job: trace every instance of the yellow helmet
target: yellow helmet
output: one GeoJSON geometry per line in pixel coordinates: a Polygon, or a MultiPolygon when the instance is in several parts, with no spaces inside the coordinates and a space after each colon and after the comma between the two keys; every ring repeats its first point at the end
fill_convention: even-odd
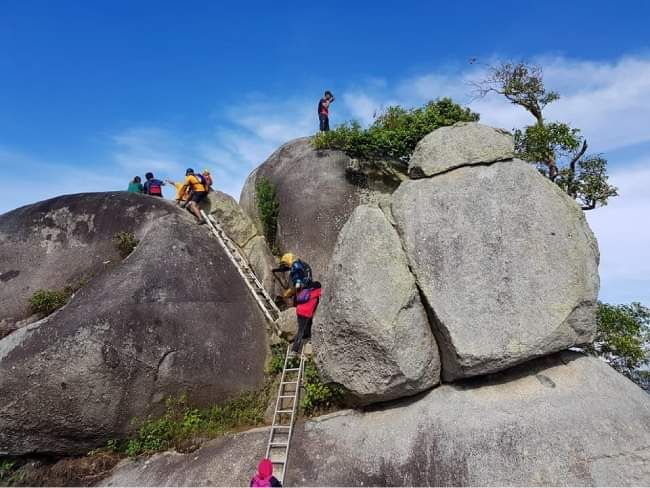
{"type": "Polygon", "coordinates": [[[294,255],[291,253],[286,253],[280,258],[280,263],[289,267],[294,263],[295,259],[294,255]]]}

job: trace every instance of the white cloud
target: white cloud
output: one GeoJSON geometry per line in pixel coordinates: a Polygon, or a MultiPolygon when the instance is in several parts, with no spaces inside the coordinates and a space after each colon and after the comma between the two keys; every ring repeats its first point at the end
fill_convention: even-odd
{"type": "Polygon", "coordinates": [[[650,155],[627,168],[614,171],[610,178],[611,182],[619,188],[620,197],[611,200],[609,205],[587,213],[587,218],[598,239],[601,255],[600,271],[602,284],[601,291],[601,299],[608,302],[623,303],[634,301],[650,304],[650,228],[647,224],[650,211],[650,155]]]}

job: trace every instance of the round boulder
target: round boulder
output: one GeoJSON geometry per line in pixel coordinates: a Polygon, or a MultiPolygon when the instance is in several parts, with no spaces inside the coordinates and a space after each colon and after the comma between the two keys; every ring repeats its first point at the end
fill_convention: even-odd
{"type": "Polygon", "coordinates": [[[361,189],[347,181],[345,174],[350,160],[343,152],[332,150],[314,150],[310,138],[302,138],[285,143],[260,166],[249,175],[242,190],[239,204],[263,233],[256,202],[256,184],[260,177],[266,177],[276,189],[279,202],[279,213],[276,245],[281,252],[291,252],[310,264],[315,279],[321,279],[325,272],[339,232],[359,202],[361,189]]]}
{"type": "MultiPolygon", "coordinates": [[[[96,270],[63,308],[42,320],[12,332],[0,342],[0,454],[18,455],[32,453],[79,454],[104,444],[108,439],[123,437],[134,427],[131,420],[162,411],[165,397],[186,394],[190,404],[209,405],[261,387],[265,382],[264,365],[268,350],[265,319],[236,270],[204,226],[197,226],[192,218],[163,199],[124,193],[107,193],[61,197],[0,216],[0,230],[13,229],[13,235],[3,234],[0,255],[4,256],[20,245],[25,259],[11,264],[23,277],[35,270],[30,287],[41,286],[35,277],[43,277],[43,285],[65,284],[64,277],[72,276],[66,266],[70,253],[77,252],[76,270],[96,270]],[[113,236],[118,231],[132,232],[140,242],[124,261],[115,255],[113,236]],[[51,279],[42,269],[61,276],[51,279]]],[[[18,301],[28,299],[21,288],[13,289],[18,301]]]]}
{"type": "Polygon", "coordinates": [[[315,321],[313,343],[320,372],[328,379],[342,385],[362,404],[390,400],[418,393],[440,383],[440,363],[437,346],[415,283],[397,233],[379,208],[360,205],[355,211],[342,230],[326,276],[323,300],[315,321]]]}
{"type": "Polygon", "coordinates": [[[514,147],[512,135],[504,130],[494,128],[474,122],[459,122],[451,126],[443,127],[433,131],[422,139],[418,144],[409,162],[409,175],[413,178],[432,176],[465,165],[487,163],[514,158],[514,147]]]}
{"type": "Polygon", "coordinates": [[[443,363],[443,378],[448,380],[494,372],[532,358],[591,341],[595,330],[595,311],[599,284],[597,243],[580,208],[557,186],[539,174],[531,164],[520,161],[465,167],[427,179],[404,182],[393,196],[392,211],[412,268],[433,318],[443,363]]]}

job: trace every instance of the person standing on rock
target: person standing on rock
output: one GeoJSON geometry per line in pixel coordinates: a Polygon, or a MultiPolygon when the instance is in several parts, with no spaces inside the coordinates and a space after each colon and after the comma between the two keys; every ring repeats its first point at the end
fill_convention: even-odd
{"type": "Polygon", "coordinates": [[[195,175],[192,168],[188,168],[186,171],[186,177],[182,188],[177,193],[183,195],[185,191],[190,190],[190,195],[188,205],[190,210],[194,215],[199,225],[204,223],[198,205],[207,195],[207,189],[204,184],[202,179],[195,175]]]}
{"type": "Polygon", "coordinates": [[[152,172],[147,172],[145,175],[146,181],[143,187],[143,192],[148,195],[160,197],[163,198],[162,188],[165,184],[164,182],[155,178],[152,172]]]}
{"type": "Polygon", "coordinates": [[[330,130],[329,123],[329,106],[335,99],[332,93],[329,90],[324,92],[324,97],[319,100],[318,107],[318,112],[320,127],[320,132],[326,132],[330,130]]]}
{"type": "Polygon", "coordinates": [[[278,479],[273,475],[273,465],[271,460],[267,458],[261,460],[258,466],[258,471],[256,475],[251,479],[250,486],[253,487],[282,487],[282,485],[278,479]]]}

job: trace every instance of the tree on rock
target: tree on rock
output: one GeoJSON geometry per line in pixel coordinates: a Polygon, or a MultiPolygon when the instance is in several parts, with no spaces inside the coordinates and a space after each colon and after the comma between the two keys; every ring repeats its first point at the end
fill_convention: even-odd
{"type": "Polygon", "coordinates": [[[315,149],[340,149],[350,157],[368,161],[391,160],[405,172],[410,158],[418,142],[425,136],[434,130],[444,126],[449,126],[459,122],[474,122],[479,120],[479,115],[464,107],[455,103],[449,98],[443,98],[428,102],[424,107],[406,109],[400,106],[390,106],[377,116],[371,126],[365,129],[356,121],[344,124],[331,131],[318,134],[314,140],[315,149]]]}
{"type": "Polygon", "coordinates": [[[560,95],[554,91],[548,91],[544,86],[542,68],[538,65],[520,63],[504,63],[489,67],[489,75],[484,79],[473,83],[476,96],[483,97],[493,92],[503,96],[513,104],[521,106],[535,118],[536,123],[514,131],[515,149],[522,159],[537,164],[540,172],[556,183],[581,204],[583,210],[590,210],[607,204],[609,198],[618,195],[617,188],[608,183],[607,160],[601,155],[587,155],[588,143],[580,134],[580,130],[562,122],[546,122],[543,111],[547,105],[559,99],[560,95]]]}

